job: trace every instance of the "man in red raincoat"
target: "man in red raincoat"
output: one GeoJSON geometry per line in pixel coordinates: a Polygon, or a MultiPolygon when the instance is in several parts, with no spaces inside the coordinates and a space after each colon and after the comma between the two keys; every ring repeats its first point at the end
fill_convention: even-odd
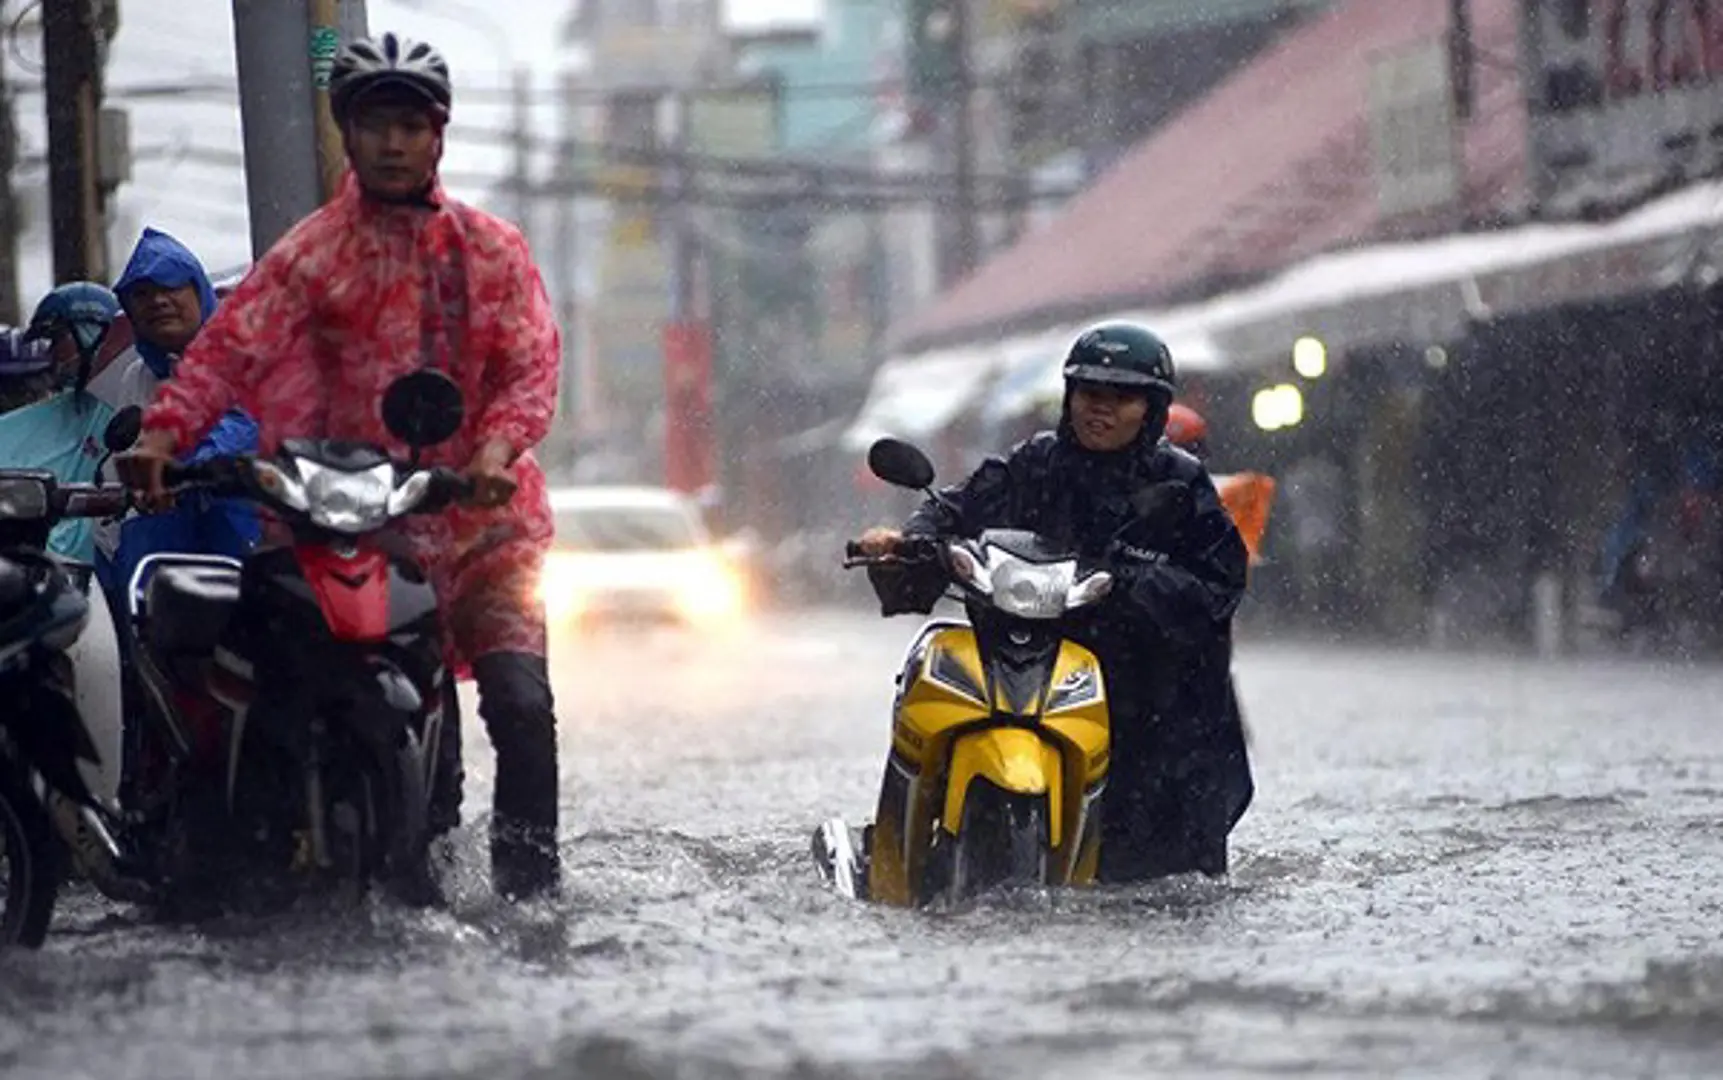
{"type": "MultiPolygon", "coordinates": [[[[436,582],[458,657],[470,662],[479,690],[481,714],[498,757],[491,845],[494,886],[514,898],[559,888],[557,742],[546,655],[545,619],[535,594],[540,566],[553,531],[543,474],[529,452],[547,433],[557,397],[559,334],[543,283],[520,231],[507,223],[446,197],[436,177],[452,96],[447,63],[432,46],[387,33],[346,46],[334,61],[330,97],[352,167],[336,197],[293,228],[261,259],[198,337],[146,412],[143,437],[122,467],[134,484],[161,498],[161,465],[204,433],[230,405],[241,404],[258,420],[265,453],[292,436],[361,440],[406,455],[380,419],[383,390],[397,377],[429,365],[454,378],[466,398],[466,419],[457,436],[426,454],[425,462],[460,469],[475,483],[473,499],[440,515],[411,519],[406,528],[436,582]]],[[[444,831],[458,821],[459,749],[446,771],[453,792],[433,826],[444,831]]]]}

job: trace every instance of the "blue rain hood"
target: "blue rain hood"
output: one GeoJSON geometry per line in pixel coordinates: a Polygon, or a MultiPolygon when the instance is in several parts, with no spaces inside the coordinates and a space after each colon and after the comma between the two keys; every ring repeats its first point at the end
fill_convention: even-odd
{"type": "MultiPolygon", "coordinates": [[[[146,226],[122,275],[113,288],[123,301],[125,291],[134,284],[149,282],[164,288],[179,288],[189,284],[197,288],[203,322],[207,322],[214,312],[218,302],[210,279],[203,265],[187,247],[167,233],[146,226]]],[[[172,360],[166,351],[140,338],[136,342],[137,352],[157,378],[167,378],[171,372],[172,360]]]]}

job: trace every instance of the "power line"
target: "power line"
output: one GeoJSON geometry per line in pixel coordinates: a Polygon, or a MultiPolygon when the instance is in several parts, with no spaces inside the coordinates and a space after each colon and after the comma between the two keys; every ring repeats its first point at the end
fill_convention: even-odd
{"type": "MultiPolygon", "coordinates": [[[[820,83],[796,85],[768,79],[746,80],[724,85],[691,86],[663,83],[624,84],[604,87],[581,87],[566,91],[558,88],[533,88],[528,95],[538,103],[602,103],[617,97],[665,97],[679,94],[696,99],[717,99],[751,97],[770,92],[781,99],[823,100],[868,99],[895,92],[906,93],[906,80],[889,78],[869,81],[820,83]]],[[[237,81],[228,78],[214,77],[115,85],[105,89],[104,97],[119,100],[136,100],[208,97],[224,99],[237,97],[237,81]]],[[[515,99],[511,87],[494,85],[463,85],[456,83],[456,102],[471,99],[507,104],[515,99]]],[[[19,82],[13,88],[16,94],[40,94],[43,86],[37,82],[19,82]]],[[[1003,83],[976,83],[974,89],[1003,88],[1003,83]]]]}

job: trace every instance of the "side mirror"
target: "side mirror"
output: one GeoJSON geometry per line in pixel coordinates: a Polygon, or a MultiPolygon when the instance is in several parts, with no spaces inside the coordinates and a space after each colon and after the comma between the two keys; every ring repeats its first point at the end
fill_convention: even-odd
{"type": "Polygon", "coordinates": [[[389,431],[415,451],[444,442],[458,431],[464,419],[464,402],[460,389],[451,378],[437,371],[426,369],[405,375],[393,381],[385,393],[382,404],[382,418],[389,431]]]}
{"type": "Polygon", "coordinates": [[[103,445],[110,454],[119,454],[131,449],[141,434],[143,411],[140,406],[133,403],[114,413],[103,432],[103,445]]]}
{"type": "Polygon", "coordinates": [[[931,487],[935,478],[935,470],[931,462],[922,451],[907,442],[887,437],[874,442],[868,451],[868,465],[874,475],[889,484],[922,492],[931,487]]]}

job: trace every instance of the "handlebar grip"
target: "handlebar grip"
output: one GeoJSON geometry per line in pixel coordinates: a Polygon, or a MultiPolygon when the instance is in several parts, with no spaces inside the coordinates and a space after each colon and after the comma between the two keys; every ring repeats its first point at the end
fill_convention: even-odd
{"type": "Polygon", "coordinates": [[[473,481],[463,474],[452,469],[439,466],[432,470],[433,478],[433,488],[441,497],[451,501],[468,499],[473,495],[475,488],[473,481]]]}
{"type": "Polygon", "coordinates": [[[859,541],[852,540],[845,543],[844,554],[846,561],[866,558],[866,553],[859,541]]]}

